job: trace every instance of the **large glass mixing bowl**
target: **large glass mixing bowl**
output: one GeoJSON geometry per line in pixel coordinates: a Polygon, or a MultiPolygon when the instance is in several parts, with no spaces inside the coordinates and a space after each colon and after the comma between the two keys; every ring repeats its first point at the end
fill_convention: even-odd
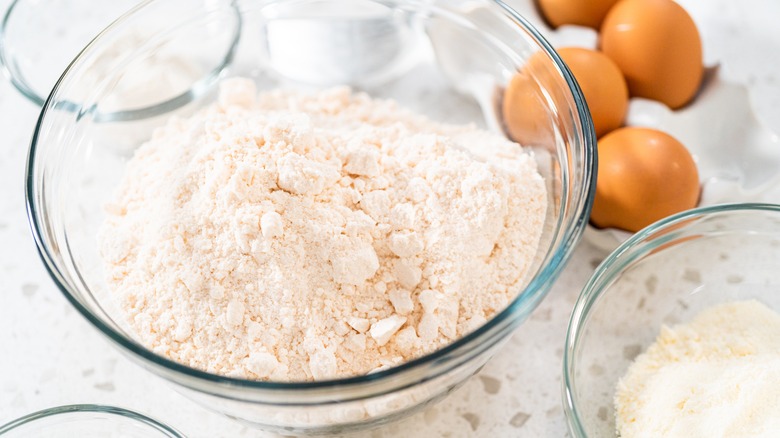
{"type": "Polygon", "coordinates": [[[45,103],[30,149],[26,187],[30,222],[42,258],[56,284],[77,309],[131,359],[208,408],[260,428],[286,433],[328,433],[377,425],[406,415],[446,395],[476,372],[541,301],[567,261],[588,220],[596,172],[595,139],[586,103],[572,76],[553,49],[531,25],[502,2],[395,0],[203,0],[152,0],[132,10],[101,33],[69,66],[45,103]],[[219,79],[236,76],[253,78],[260,90],[283,86],[310,90],[344,83],[376,97],[396,99],[402,105],[444,123],[470,123],[503,133],[507,118],[524,115],[501,112],[505,87],[519,71],[524,75],[527,104],[512,111],[528,111],[533,122],[516,132],[534,131],[524,145],[533,150],[549,194],[545,228],[529,279],[509,306],[475,331],[440,350],[390,369],[349,379],[300,383],[250,381],[211,374],[179,364],[150,351],[135,340],[106,285],[95,234],[105,217],[102,209],[114,190],[134,149],[170,116],[185,116],[213,100],[219,79]],[[228,52],[231,61],[225,70],[219,68],[228,52]]]}

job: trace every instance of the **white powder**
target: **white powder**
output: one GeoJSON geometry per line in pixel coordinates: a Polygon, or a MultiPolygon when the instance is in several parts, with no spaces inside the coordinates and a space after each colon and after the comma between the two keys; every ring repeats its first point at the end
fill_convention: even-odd
{"type": "Polygon", "coordinates": [[[437,124],[400,108],[393,101],[375,100],[342,87],[310,95],[282,90],[257,95],[251,81],[236,79],[223,83],[218,102],[186,120],[173,119],[138,150],[128,165],[99,238],[109,281],[141,342],[157,353],[193,367],[230,376],[279,381],[303,381],[359,375],[398,364],[442,347],[477,327],[506,306],[522,288],[540,238],[546,207],[546,189],[530,154],[502,137],[470,127],[437,124]]]}
{"type": "Polygon", "coordinates": [[[720,437],[780,437],[780,315],[756,301],[744,301],[716,306],[703,312],[688,324],[670,328],[664,327],[655,343],[639,356],[619,383],[615,399],[618,432],[622,438],[647,437],[715,438],[720,437]]]}

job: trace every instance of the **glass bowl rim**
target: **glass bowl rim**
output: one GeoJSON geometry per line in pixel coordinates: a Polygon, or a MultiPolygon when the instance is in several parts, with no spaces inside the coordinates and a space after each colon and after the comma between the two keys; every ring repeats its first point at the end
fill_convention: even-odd
{"type": "MultiPolygon", "coordinates": [[[[304,391],[352,387],[385,381],[446,358],[468,346],[475,346],[475,341],[485,336],[494,336],[496,329],[505,323],[511,323],[514,315],[532,311],[560,274],[581,237],[589,218],[595,192],[597,162],[595,133],[589,111],[583,94],[573,75],[549,42],[530,22],[502,0],[492,0],[487,5],[494,5],[531,36],[541,51],[548,55],[560,73],[572,97],[577,120],[580,124],[578,131],[582,134],[583,166],[582,192],[573,195],[564,184],[560,210],[564,210],[567,200],[573,203],[571,225],[568,229],[558,228],[556,232],[563,233],[557,248],[548,252],[549,263],[541,267],[523,291],[504,309],[474,331],[432,352],[388,369],[365,375],[310,382],[280,382],[243,379],[214,374],[195,369],[158,355],[106,324],[86,307],[71,293],[69,284],[63,281],[43,239],[39,221],[34,178],[35,173],[37,144],[47,112],[56,108],[54,99],[63,80],[78,60],[96,44],[100,44],[99,37],[91,41],[61,76],[42,108],[32,138],[26,166],[25,196],[28,220],[39,255],[47,272],[66,299],[100,332],[133,356],[171,372],[185,376],[206,384],[271,391],[304,391]]],[[[145,0],[143,3],[124,14],[104,30],[101,35],[128,20],[145,6],[158,0],[145,0]]],[[[417,0],[405,0],[421,4],[428,2],[417,0]]],[[[563,171],[564,178],[569,175],[567,170],[563,171]]],[[[426,376],[426,380],[436,376],[426,376]]]]}
{"type": "Polygon", "coordinates": [[[659,239],[656,245],[645,245],[649,237],[661,235],[666,231],[678,231],[677,225],[683,224],[683,228],[688,221],[731,212],[768,212],[780,214],[780,204],[764,203],[726,203],[693,208],[662,219],[646,227],[633,235],[622,243],[603,260],[595,270],[580,293],[571,314],[567,329],[562,367],[562,393],[564,411],[569,430],[575,438],[589,438],[580,418],[578,407],[574,401],[574,380],[572,374],[575,362],[574,353],[580,338],[580,331],[596,301],[604,293],[603,282],[621,270],[626,264],[666,243],[665,239],[659,239]]]}
{"type": "Polygon", "coordinates": [[[123,408],[114,406],[95,404],[73,404],[48,408],[33,412],[12,420],[0,426],[0,436],[31,423],[48,418],[66,414],[82,414],[91,413],[108,414],[111,416],[121,417],[150,427],[172,438],[186,438],[182,433],[163,423],[140,413],[123,408]]]}

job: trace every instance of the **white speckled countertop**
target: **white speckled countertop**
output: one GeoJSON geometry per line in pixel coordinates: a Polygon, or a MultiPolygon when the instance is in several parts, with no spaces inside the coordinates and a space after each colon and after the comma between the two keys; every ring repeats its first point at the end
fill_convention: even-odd
{"type": "MultiPolygon", "coordinates": [[[[140,411],[176,427],[190,437],[239,437],[270,436],[247,428],[193,404],[162,381],[126,359],[74,311],[49,278],[39,260],[27,226],[23,193],[24,169],[29,141],[39,110],[17,93],[5,79],[0,85],[0,283],[0,424],[35,410],[70,403],[106,403],[140,411]]],[[[444,401],[407,420],[359,436],[370,437],[493,436],[560,437],[567,434],[561,403],[561,363],[566,325],[576,297],[603,253],[583,242],[547,298],[496,357],[478,375],[444,401]]],[[[681,0],[700,26],[705,46],[705,59],[722,62],[724,77],[747,84],[759,119],[775,132],[780,132],[780,61],[776,55],[780,50],[779,3],[768,0],[681,0]]],[[[516,0],[507,2],[527,11],[529,1],[516,0]]],[[[3,11],[10,1],[0,0],[3,11]]],[[[30,29],[30,37],[35,39],[35,29],[30,29]]]]}

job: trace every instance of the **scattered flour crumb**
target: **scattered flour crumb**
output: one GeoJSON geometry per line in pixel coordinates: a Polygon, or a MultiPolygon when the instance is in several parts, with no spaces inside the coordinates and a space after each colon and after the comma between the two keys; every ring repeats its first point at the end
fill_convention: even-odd
{"type": "Polygon", "coordinates": [[[109,283],[139,340],[158,354],[205,371],[242,378],[281,381],[311,381],[360,375],[394,366],[440,348],[472,330],[506,306],[523,287],[542,232],[547,196],[532,155],[500,136],[471,127],[439,124],[400,108],[396,103],[337,88],[312,94],[278,90],[257,94],[251,80],[234,79],[223,82],[217,102],[187,119],[172,119],[137,150],[111,203],[99,239],[109,283]]]}

